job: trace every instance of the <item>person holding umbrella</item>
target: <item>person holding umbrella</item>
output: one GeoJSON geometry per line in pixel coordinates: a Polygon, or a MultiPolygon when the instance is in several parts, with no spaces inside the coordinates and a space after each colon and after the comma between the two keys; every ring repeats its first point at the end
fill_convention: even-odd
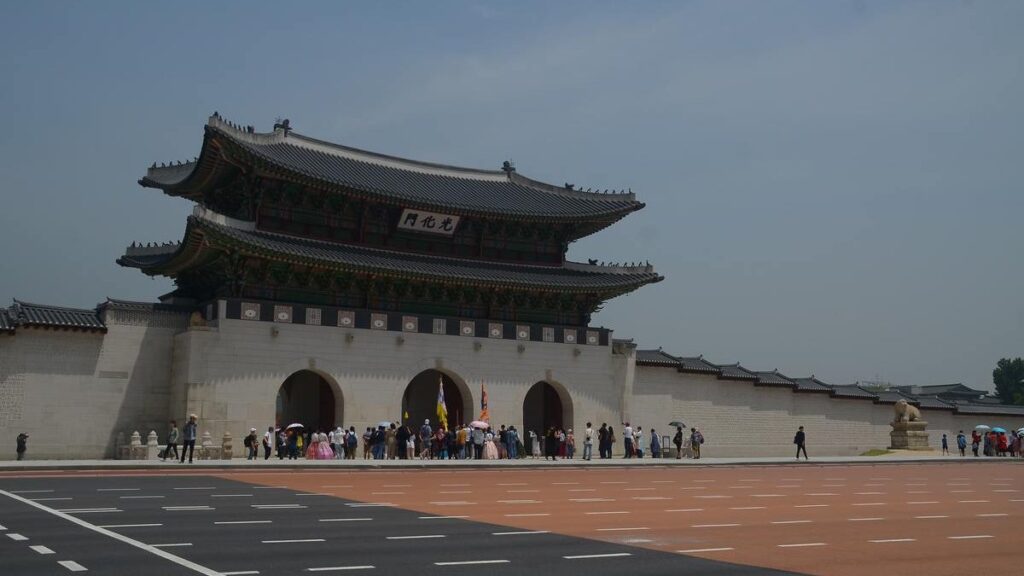
{"type": "Polygon", "coordinates": [[[978,428],[972,431],[972,450],[974,458],[979,456],[979,446],[982,440],[982,438],[978,428]]]}

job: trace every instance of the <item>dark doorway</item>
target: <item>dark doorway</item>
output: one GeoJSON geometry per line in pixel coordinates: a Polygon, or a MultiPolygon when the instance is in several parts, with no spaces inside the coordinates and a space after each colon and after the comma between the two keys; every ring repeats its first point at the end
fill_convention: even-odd
{"type": "Polygon", "coordinates": [[[472,407],[468,392],[447,375],[437,370],[431,369],[422,372],[415,376],[404,391],[402,402],[402,417],[415,431],[428,419],[435,430],[438,422],[437,407],[440,386],[439,382],[443,382],[445,404],[447,408],[449,428],[461,423],[467,423],[473,419],[472,407]]]}
{"type": "Polygon", "coordinates": [[[566,406],[567,402],[563,402],[563,394],[550,383],[543,381],[532,386],[526,395],[523,404],[523,421],[524,429],[523,434],[533,431],[537,433],[538,437],[542,437],[549,428],[568,428],[572,426],[571,406],[566,406]]]}
{"type": "Polygon", "coordinates": [[[281,386],[278,393],[276,414],[278,426],[287,426],[293,423],[302,423],[308,431],[326,430],[333,429],[341,423],[342,408],[340,394],[336,396],[331,384],[323,377],[317,373],[309,370],[303,370],[290,375],[281,386]]]}

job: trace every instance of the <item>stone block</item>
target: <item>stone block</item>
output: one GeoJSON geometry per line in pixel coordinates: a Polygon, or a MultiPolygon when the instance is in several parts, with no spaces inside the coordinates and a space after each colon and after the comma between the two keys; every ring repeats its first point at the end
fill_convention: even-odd
{"type": "Polygon", "coordinates": [[[891,422],[892,430],[890,433],[891,442],[890,449],[916,450],[932,450],[928,443],[928,433],[926,432],[927,422],[918,420],[906,422],[891,422]]]}

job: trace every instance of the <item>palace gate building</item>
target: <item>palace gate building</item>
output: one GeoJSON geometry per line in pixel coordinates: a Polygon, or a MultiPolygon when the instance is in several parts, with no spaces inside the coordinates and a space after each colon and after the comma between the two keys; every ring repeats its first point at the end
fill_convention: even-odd
{"type": "MultiPolygon", "coordinates": [[[[195,161],[150,167],[140,185],[195,204],[178,244],[131,244],[116,262],[149,275],[171,277],[176,288],[155,304],[110,300],[88,310],[19,302],[0,310],[0,438],[29,431],[31,457],[112,457],[118,433],[157,431],[163,440],[168,420],[194,413],[213,438],[300,421],[313,430],[353,425],[359,430],[382,421],[434,422],[438,392],[443,389],[451,423],[468,422],[479,415],[482,391],[486,389],[492,422],[540,432],[550,426],[581,429],[587,421],[614,425],[629,419],[668,435],[667,421],[684,418],[704,429],[709,449],[723,455],[788,453],[792,430],[800,423],[821,434],[825,452],[844,454],[887,444],[891,399],[855,386],[834,386],[813,378],[795,378],[651,350],[637,351],[631,341],[613,340],[611,330],[590,325],[591,315],[613,298],[663,279],[648,263],[604,264],[566,260],[568,245],[644,207],[631,192],[600,193],[531,180],[506,161],[500,170],[478,170],[414,161],[333,144],[295,133],[284,120],[267,134],[230,123],[215,113],[205,125],[201,150],[195,161]]],[[[1024,422],[1012,409],[910,397],[946,430],[979,418],[1024,422]]]]}

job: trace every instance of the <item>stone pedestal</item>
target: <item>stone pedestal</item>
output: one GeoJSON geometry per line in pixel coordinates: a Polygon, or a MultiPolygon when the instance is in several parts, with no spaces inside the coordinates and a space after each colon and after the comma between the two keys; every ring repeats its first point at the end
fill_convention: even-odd
{"type": "Polygon", "coordinates": [[[891,441],[890,449],[915,450],[931,450],[928,441],[928,433],[926,432],[927,422],[917,420],[908,422],[895,422],[891,423],[892,429],[890,433],[891,441]]]}

